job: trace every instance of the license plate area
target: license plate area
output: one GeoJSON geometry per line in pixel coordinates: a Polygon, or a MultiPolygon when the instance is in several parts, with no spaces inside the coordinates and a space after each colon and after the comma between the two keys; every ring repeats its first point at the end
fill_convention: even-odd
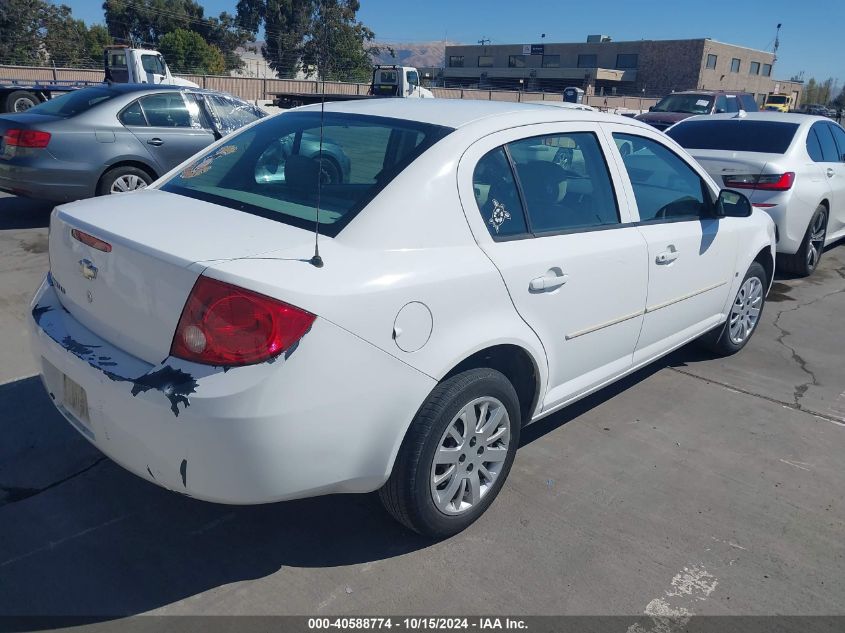
{"type": "Polygon", "coordinates": [[[90,424],[90,420],[87,395],[84,389],[66,375],[62,373],[63,391],[63,396],[62,403],[65,409],[80,421],[87,425],[90,424]]]}

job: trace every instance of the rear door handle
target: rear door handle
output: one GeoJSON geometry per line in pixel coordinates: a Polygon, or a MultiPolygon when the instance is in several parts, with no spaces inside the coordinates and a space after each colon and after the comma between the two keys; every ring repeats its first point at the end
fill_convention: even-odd
{"type": "Polygon", "coordinates": [[[568,275],[564,274],[557,275],[553,275],[547,276],[542,276],[531,280],[529,287],[530,291],[538,292],[552,290],[556,289],[568,282],[568,275]]]}
{"type": "Polygon", "coordinates": [[[835,173],[834,169],[832,168],[827,168],[826,173],[827,177],[830,178],[834,177],[835,173]]]}
{"type": "Polygon", "coordinates": [[[160,146],[164,144],[164,141],[161,139],[156,137],[148,140],[147,143],[154,146],[160,146]]]}
{"type": "Polygon", "coordinates": [[[667,264],[672,262],[676,260],[679,255],[678,251],[674,250],[668,250],[661,253],[656,256],[655,261],[658,264],[667,264]]]}

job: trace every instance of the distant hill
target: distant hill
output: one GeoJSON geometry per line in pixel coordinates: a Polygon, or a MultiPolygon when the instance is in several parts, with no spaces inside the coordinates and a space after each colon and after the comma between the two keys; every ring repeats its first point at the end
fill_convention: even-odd
{"type": "Polygon", "coordinates": [[[429,42],[405,43],[392,43],[376,42],[378,46],[385,48],[390,47],[396,52],[394,58],[386,51],[374,59],[378,63],[422,67],[443,67],[445,59],[445,46],[457,44],[449,41],[431,41],[429,42]]]}

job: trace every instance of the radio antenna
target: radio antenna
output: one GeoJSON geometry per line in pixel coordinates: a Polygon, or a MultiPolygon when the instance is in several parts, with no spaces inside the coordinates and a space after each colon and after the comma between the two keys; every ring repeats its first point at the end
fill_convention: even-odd
{"type": "MultiPolygon", "coordinates": [[[[318,158],[317,185],[316,207],[315,230],[314,254],[309,261],[312,265],[318,268],[323,267],[324,263],[319,253],[319,239],[320,217],[321,196],[323,169],[324,116],[325,110],[326,79],[325,62],[325,52],[327,42],[323,41],[323,51],[318,52],[318,73],[322,75],[322,87],[320,117],[320,132],[318,158]]],[[[320,18],[323,23],[325,35],[326,23],[324,11],[325,7],[324,3],[320,1],[320,18]]]]}

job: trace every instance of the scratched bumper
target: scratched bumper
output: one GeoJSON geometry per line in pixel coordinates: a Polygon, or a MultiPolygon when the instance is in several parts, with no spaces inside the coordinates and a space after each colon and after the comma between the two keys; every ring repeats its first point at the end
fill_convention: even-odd
{"type": "Polygon", "coordinates": [[[379,488],[389,475],[400,442],[419,405],[433,387],[435,381],[362,340],[320,318],[288,358],[280,356],[274,362],[225,370],[169,358],[154,366],[123,352],[80,324],[63,306],[48,276],[32,300],[32,316],[29,320],[32,348],[40,364],[43,381],[57,408],[77,430],[109,457],[133,473],[166,488],[201,499],[230,504],[255,504],[339,492],[367,492],[379,488]],[[90,421],[84,423],[63,406],[63,373],[86,391],[90,421]]]}

